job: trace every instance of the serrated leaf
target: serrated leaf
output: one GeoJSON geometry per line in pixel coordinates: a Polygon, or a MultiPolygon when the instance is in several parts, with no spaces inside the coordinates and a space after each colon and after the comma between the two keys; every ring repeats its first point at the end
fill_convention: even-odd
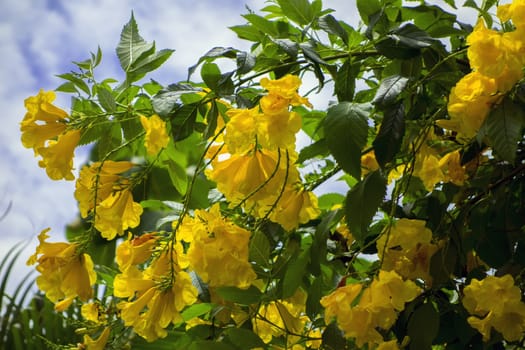
{"type": "Polygon", "coordinates": [[[239,51],[241,52],[238,52],[236,57],[237,69],[236,71],[238,75],[244,74],[249,72],[252,70],[256,63],[256,57],[253,55],[249,53],[243,51],[239,51]]]}
{"type": "Polygon", "coordinates": [[[249,245],[249,259],[254,262],[259,266],[265,268],[269,266],[270,247],[270,243],[268,239],[264,233],[260,231],[256,231],[252,236],[249,245]]]}
{"type": "Polygon", "coordinates": [[[372,145],[373,145],[376,159],[379,165],[383,167],[392,160],[400,148],[405,131],[405,126],[404,105],[402,102],[385,109],[383,119],[379,131],[372,145]]]}
{"type": "Polygon", "coordinates": [[[339,101],[339,102],[346,101],[352,101],[354,95],[356,83],[356,79],[360,71],[360,64],[353,62],[348,58],[339,69],[336,76],[335,81],[335,92],[339,101]]]}
{"type": "Polygon", "coordinates": [[[171,55],[175,51],[170,49],[164,49],[157,52],[155,52],[143,58],[141,58],[134,62],[128,72],[128,78],[129,82],[133,82],[138,80],[142,78],[146,73],[153,71],[160,67],[171,55]]]}
{"type": "Polygon", "coordinates": [[[293,21],[301,25],[307,25],[313,20],[314,16],[311,6],[308,0],[277,0],[278,3],[282,10],[284,15],[293,21]]]}
{"type": "Polygon", "coordinates": [[[256,287],[252,285],[247,289],[240,289],[236,287],[227,286],[225,287],[218,287],[216,290],[217,294],[225,300],[241,304],[246,305],[254,304],[260,301],[263,295],[261,291],[256,287]]]}
{"type": "Polygon", "coordinates": [[[336,20],[333,16],[329,14],[319,18],[319,27],[326,32],[337,36],[341,38],[346,45],[348,45],[348,34],[344,28],[341,25],[338,20],[336,20]]]}
{"type": "Polygon", "coordinates": [[[116,104],[115,99],[112,93],[104,88],[98,88],[97,93],[99,100],[100,105],[104,108],[107,112],[112,113],[116,110],[116,104]]]}
{"type": "Polygon", "coordinates": [[[431,37],[424,31],[419,28],[415,25],[411,23],[408,23],[393,31],[390,35],[393,39],[398,41],[405,46],[410,48],[419,49],[431,46],[436,40],[431,37]]]}
{"type": "Polygon", "coordinates": [[[439,312],[435,308],[432,302],[428,301],[414,310],[416,311],[412,314],[408,323],[407,330],[408,336],[410,337],[409,350],[430,350],[432,347],[432,342],[438,333],[440,320],[439,312]]]}
{"type": "Polygon", "coordinates": [[[525,112],[521,106],[513,102],[509,98],[505,98],[502,103],[492,110],[485,122],[485,131],[488,139],[497,156],[511,163],[515,161],[518,142],[522,139],[522,131],[525,124],[525,112]]]}
{"type": "Polygon", "coordinates": [[[398,75],[394,75],[386,78],[382,80],[378,88],[375,96],[372,102],[381,108],[386,106],[396,101],[397,98],[405,88],[407,86],[409,79],[405,77],[398,75]]]}
{"type": "Polygon", "coordinates": [[[204,61],[213,60],[220,57],[232,58],[236,58],[237,50],[231,47],[214,47],[207,52],[202,56],[201,56],[196,64],[188,68],[188,81],[191,76],[195,71],[198,66],[204,61]]]}
{"type": "Polygon", "coordinates": [[[282,298],[284,299],[292,296],[302,283],[303,276],[305,276],[306,272],[306,268],[310,260],[310,247],[307,249],[303,250],[297,257],[288,264],[285,273],[282,286],[282,298]]]}
{"type": "Polygon", "coordinates": [[[346,197],[344,209],[347,225],[354,238],[362,245],[367,237],[368,232],[368,228],[382,201],[386,193],[386,180],[378,170],[370,173],[362,180],[349,190],[346,197]]]}
{"type": "Polygon", "coordinates": [[[171,121],[172,129],[172,136],[174,141],[179,141],[184,139],[191,135],[194,129],[195,123],[196,118],[198,110],[198,104],[187,104],[189,105],[184,105],[177,109],[171,121]]]}
{"type": "Polygon", "coordinates": [[[139,34],[138,27],[134,17],[134,14],[132,13],[130,20],[124,27],[121,33],[121,38],[116,50],[117,56],[119,59],[122,69],[126,72],[130,69],[133,63],[144,53],[151,50],[155,44],[151,43],[147,43],[139,34]]]}
{"type": "Polygon", "coordinates": [[[230,342],[236,346],[240,349],[250,349],[259,348],[263,349],[267,346],[262,339],[256,334],[252,331],[248,329],[231,327],[225,330],[224,334],[230,342]]]}
{"type": "Polygon", "coordinates": [[[370,104],[363,104],[343,102],[329,108],[324,123],[324,129],[326,141],[329,149],[343,170],[357,179],[361,178],[361,169],[360,165],[361,155],[361,150],[366,144],[368,129],[367,118],[370,108],[370,104]]]}

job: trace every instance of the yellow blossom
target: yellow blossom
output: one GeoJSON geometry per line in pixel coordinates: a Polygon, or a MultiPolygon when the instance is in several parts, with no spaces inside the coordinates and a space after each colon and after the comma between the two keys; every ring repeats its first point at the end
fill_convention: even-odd
{"type": "Polygon", "coordinates": [[[279,79],[271,80],[267,78],[261,78],[260,85],[270,93],[268,94],[275,94],[287,100],[289,104],[293,106],[304,105],[311,107],[311,105],[306,98],[300,96],[297,92],[298,89],[302,83],[300,78],[297,76],[288,74],[283,77],[279,79]]]}
{"type": "Polygon", "coordinates": [[[113,193],[98,205],[95,218],[95,228],[100,231],[102,237],[111,240],[117,235],[122,235],[126,229],[137,227],[140,222],[140,217],[143,211],[142,206],[138,203],[134,202],[132,194],[128,188],[120,191],[113,193]]]}
{"type": "Polygon", "coordinates": [[[439,161],[438,165],[444,175],[444,179],[443,181],[452,183],[459,186],[462,186],[467,177],[465,167],[461,165],[461,158],[459,150],[455,150],[444,155],[439,161]]]}
{"type": "Polygon", "coordinates": [[[138,236],[132,239],[130,233],[128,240],[123,241],[116,249],[116,261],[121,271],[124,271],[132,265],[135,265],[143,263],[150,258],[157,241],[156,235],[151,233],[147,233],[140,236],[138,236]]]}
{"type": "Polygon", "coordinates": [[[161,149],[166,148],[169,142],[169,137],[166,128],[166,123],[158,115],[154,114],[148,118],[144,116],[140,116],[140,121],[146,132],[145,140],[144,142],[148,155],[156,155],[161,149]]]}
{"type": "Polygon", "coordinates": [[[94,340],[88,335],[84,335],[84,349],[89,350],[104,350],[108,341],[110,334],[110,327],[105,327],[104,329],[96,340],[94,340]]]}
{"type": "Polygon", "coordinates": [[[91,257],[87,254],[81,252],[78,244],[61,242],[55,243],[49,243],[45,241],[50,237],[46,234],[50,229],[44,229],[39,236],[39,243],[34,254],[28,259],[27,264],[30,265],[37,264],[36,270],[41,274],[35,279],[38,286],[55,305],[56,311],[64,311],[78,295],[81,300],[86,301],[93,296],[93,291],[92,286],[96,280],[96,275],[91,257]]]}
{"type": "Polygon", "coordinates": [[[208,210],[195,210],[195,218],[186,217],[178,231],[178,238],[190,244],[187,254],[191,268],[195,270],[201,279],[212,287],[225,286],[236,286],[240,288],[248,288],[257,277],[248,259],[249,251],[248,247],[250,238],[250,232],[234,224],[221,216],[219,204],[215,204],[208,210]]]}
{"type": "Polygon", "coordinates": [[[478,330],[483,336],[483,341],[489,341],[492,328],[501,333],[505,340],[510,341],[516,341],[520,339],[525,331],[525,304],[521,300],[521,290],[514,284],[514,280],[511,275],[505,275],[501,277],[487,276],[482,280],[472,279],[469,285],[464,288],[464,296],[462,300],[465,309],[472,315],[467,320],[471,326],[478,330]]]}
{"type": "Polygon", "coordinates": [[[292,186],[288,186],[285,190],[276,206],[269,215],[270,220],[280,224],[285,230],[289,231],[295,229],[301,224],[306,223],[318,217],[320,213],[316,196],[313,192],[302,189],[298,189],[292,186]]]}
{"type": "Polygon", "coordinates": [[[279,148],[293,150],[295,149],[296,134],[301,128],[302,121],[300,115],[295,112],[289,112],[285,109],[283,112],[274,114],[265,114],[259,125],[259,141],[262,146],[267,149],[275,149],[279,148]]]}
{"type": "Polygon", "coordinates": [[[103,162],[95,162],[88,166],[84,166],[80,171],[79,177],[76,182],[74,195],[79,203],[79,209],[82,217],[86,218],[90,211],[94,209],[101,202],[110,196],[110,194],[121,187],[122,176],[118,175],[130,170],[133,166],[133,163],[126,161],[115,162],[115,161],[108,160],[103,162]]]}
{"type": "Polygon", "coordinates": [[[75,178],[72,172],[73,164],[74,151],[80,140],[80,130],[73,130],[71,131],[67,131],[60,135],[56,141],[53,140],[49,141],[48,146],[40,148],[38,150],[43,159],[39,162],[39,166],[46,169],[47,175],[53,180],[58,180],[62,179],[71,180],[75,178]]]}
{"type": "Polygon", "coordinates": [[[376,349],[377,350],[399,350],[399,347],[397,343],[397,340],[393,340],[389,341],[380,343],[376,349]]]}
{"type": "Polygon", "coordinates": [[[438,246],[432,243],[432,233],[429,229],[425,227],[425,221],[408,219],[403,218],[398,220],[390,227],[385,230],[376,243],[378,253],[382,261],[382,268],[388,271],[392,270],[409,279],[420,278],[431,284],[431,277],[429,272],[430,264],[430,259],[437,250],[438,246]]]}
{"type": "Polygon", "coordinates": [[[257,107],[250,109],[229,109],[226,113],[230,119],[226,125],[226,131],[224,137],[224,141],[228,149],[231,154],[241,154],[246,152],[253,148],[256,142],[256,138],[259,118],[261,117],[257,107]]]}

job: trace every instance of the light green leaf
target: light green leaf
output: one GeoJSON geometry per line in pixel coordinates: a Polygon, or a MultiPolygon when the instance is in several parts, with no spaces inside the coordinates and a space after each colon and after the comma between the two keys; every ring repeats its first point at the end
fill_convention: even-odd
{"type": "Polygon", "coordinates": [[[198,303],[192,305],[187,308],[182,312],[181,313],[182,318],[186,321],[188,321],[196,317],[201,316],[206,314],[214,308],[213,304],[207,303],[198,303]]]}
{"type": "Polygon", "coordinates": [[[263,295],[261,291],[256,287],[252,285],[247,289],[240,289],[236,287],[232,287],[228,286],[224,287],[219,287],[215,290],[222,298],[228,301],[248,305],[256,303],[260,301],[263,295]]]}
{"type": "Polygon", "coordinates": [[[328,147],[341,167],[348,173],[357,179],[361,178],[361,169],[360,164],[362,148],[366,145],[368,128],[367,119],[371,105],[346,102],[342,102],[337,105],[330,107],[324,122],[325,135],[328,147]]]}
{"type": "Polygon", "coordinates": [[[145,74],[154,70],[158,68],[170,57],[174,50],[164,49],[157,52],[155,52],[143,58],[142,59],[142,55],[138,60],[133,63],[128,72],[128,81],[132,82],[136,81],[142,78],[145,74]]]}
{"type": "Polygon", "coordinates": [[[387,182],[379,171],[374,171],[366,176],[364,180],[356,184],[347,194],[344,208],[347,225],[355,239],[362,245],[367,237],[368,232],[368,228],[382,201],[385,195],[387,182]]]}
{"type": "Polygon", "coordinates": [[[293,21],[301,25],[307,25],[314,19],[314,14],[311,6],[308,0],[277,0],[278,3],[282,10],[284,15],[293,21]]]}
{"type": "Polygon", "coordinates": [[[163,164],[167,167],[169,175],[173,185],[178,192],[183,196],[186,192],[188,184],[188,177],[185,168],[183,167],[175,161],[171,159],[166,159],[163,164]]]}
{"type": "Polygon", "coordinates": [[[100,87],[98,88],[97,93],[99,100],[100,105],[104,108],[107,112],[112,113],[116,110],[116,104],[115,99],[112,93],[104,88],[100,87]]]}
{"type": "Polygon", "coordinates": [[[367,25],[369,24],[369,20],[370,16],[380,11],[381,9],[381,4],[379,0],[357,0],[356,3],[360,16],[363,22],[367,25]]]}
{"type": "Polygon", "coordinates": [[[147,43],[139,34],[138,27],[132,12],[130,20],[124,27],[121,33],[121,38],[116,50],[117,56],[119,59],[122,69],[127,73],[133,65],[141,55],[154,49],[154,43],[147,43]]]}

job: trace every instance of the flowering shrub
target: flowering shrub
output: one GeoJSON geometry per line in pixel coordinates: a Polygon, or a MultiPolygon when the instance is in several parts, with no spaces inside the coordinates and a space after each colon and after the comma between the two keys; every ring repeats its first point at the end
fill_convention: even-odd
{"type": "Polygon", "coordinates": [[[494,19],[490,0],[480,8],[472,1],[465,4],[478,9],[481,18],[473,28],[458,22],[454,14],[424,3],[402,6],[400,1],[356,1],[363,25],[356,28],[334,17],[337,13],[322,7],[321,1],[276,0],[262,10],[266,15],[246,14],[247,24],[231,27],[241,38],[253,42],[251,52],[215,47],[190,68],[188,80],[167,85],[141,80],[171,57],[172,50],[158,50],[140,36],[134,17],[125,25],[116,51],[126,78],[118,85],[111,79],[100,80],[94,73],[103,56],[100,51],[78,65],[78,71],[60,76],[67,81],[55,91],[74,95],[69,113],[53,104],[55,93],[42,91],[25,101],[27,112],[20,125],[23,146],[31,149],[52,180],[75,180],[80,224],[68,226],[68,242],[48,243],[47,228],[39,236],[40,244],[27,263],[36,264],[38,288],[55,304],[56,313],[75,307],[81,309],[81,318],[68,320],[78,325],[79,343],[61,346],[82,349],[150,348],[211,349],[445,349],[522,347],[525,343],[525,306],[524,302],[525,228],[524,186],[525,164],[525,97],[523,84],[525,0],[497,7],[494,19]],[[92,143],[91,159],[79,169],[72,169],[75,147],[92,143]],[[314,92],[334,100],[326,107],[313,104],[314,92]],[[224,73],[217,62],[233,59],[238,67],[224,73]],[[312,91],[303,86],[316,81],[312,91]]]}

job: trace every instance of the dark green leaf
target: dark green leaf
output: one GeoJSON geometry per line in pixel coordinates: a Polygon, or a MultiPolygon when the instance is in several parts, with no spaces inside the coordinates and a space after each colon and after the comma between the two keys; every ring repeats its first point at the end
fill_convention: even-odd
{"type": "Polygon", "coordinates": [[[263,295],[261,291],[255,286],[251,286],[247,289],[240,289],[236,287],[220,287],[216,289],[217,293],[225,300],[241,304],[248,305],[256,303],[260,301],[263,295]]]}
{"type": "Polygon", "coordinates": [[[102,107],[108,112],[111,113],[115,112],[116,108],[116,103],[113,94],[109,91],[103,88],[99,88],[97,92],[99,98],[99,102],[102,107]]]}
{"type": "Polygon", "coordinates": [[[514,163],[516,157],[517,145],[522,138],[522,131],[525,124],[525,112],[521,106],[513,102],[508,98],[505,98],[502,103],[492,110],[485,122],[485,128],[488,139],[497,156],[509,162],[514,163]]]}
{"type": "Polygon", "coordinates": [[[209,349],[218,350],[238,350],[237,348],[232,345],[216,341],[206,340],[199,340],[191,343],[191,345],[186,349],[191,350],[211,350],[209,349]]]}
{"type": "Polygon", "coordinates": [[[304,147],[300,150],[299,155],[297,162],[300,164],[304,163],[307,160],[318,157],[324,157],[328,155],[329,151],[325,139],[321,139],[309,145],[304,147]]]}
{"type": "Polygon", "coordinates": [[[266,345],[262,339],[256,334],[252,331],[248,329],[231,327],[225,330],[224,334],[230,342],[236,346],[240,349],[249,349],[260,348],[265,349],[266,345]]]}
{"type": "Polygon", "coordinates": [[[393,75],[382,80],[378,88],[375,96],[372,103],[376,104],[379,108],[383,108],[388,105],[393,103],[405,88],[409,80],[405,77],[398,75],[393,75]]]}
{"type": "Polygon", "coordinates": [[[249,259],[254,262],[259,266],[266,268],[269,266],[270,247],[270,243],[268,239],[265,234],[261,231],[256,231],[252,236],[249,245],[249,259]]]}
{"type": "Polygon", "coordinates": [[[312,21],[314,17],[314,13],[308,0],[277,0],[278,3],[282,10],[284,15],[293,21],[300,25],[308,25],[312,21]]]}
{"type": "Polygon", "coordinates": [[[313,46],[309,43],[301,43],[299,45],[306,59],[307,59],[315,63],[322,65],[329,65],[329,63],[328,63],[322,59],[313,46]]]}
{"type": "Polygon", "coordinates": [[[247,73],[251,71],[255,65],[256,61],[256,57],[251,54],[243,51],[241,51],[237,53],[236,61],[237,63],[237,71],[236,71],[239,75],[247,73]]]}
{"type": "Polygon", "coordinates": [[[287,266],[283,281],[282,290],[282,298],[285,299],[292,296],[300,286],[303,278],[306,274],[306,268],[310,260],[310,247],[303,251],[293,260],[287,266]]]}
{"type": "Polygon", "coordinates": [[[214,47],[206,53],[201,57],[199,58],[198,62],[194,65],[188,68],[188,80],[194,72],[199,65],[204,61],[210,61],[220,57],[232,58],[236,58],[237,50],[233,48],[229,47],[225,48],[226,47],[214,47]]]}
{"type": "Polygon", "coordinates": [[[325,136],[328,147],[341,167],[348,173],[357,179],[361,179],[361,169],[360,165],[361,155],[361,150],[366,144],[368,128],[367,118],[370,108],[370,104],[360,104],[347,102],[343,102],[329,108],[324,123],[325,136]]]}
{"type": "Polygon", "coordinates": [[[278,39],[274,41],[279,47],[291,57],[294,58],[296,57],[298,53],[299,45],[295,42],[289,39],[278,39]]]}
{"type": "Polygon", "coordinates": [[[390,35],[393,39],[397,41],[406,47],[410,48],[419,49],[431,46],[436,40],[431,37],[424,31],[419,28],[415,25],[410,23],[408,23],[393,31],[390,35]]]}
{"type": "Polygon", "coordinates": [[[388,107],[384,112],[384,116],[378,133],[373,143],[376,159],[379,165],[383,167],[392,160],[400,148],[405,131],[404,109],[404,105],[402,102],[388,107]]]}
{"type": "Polygon", "coordinates": [[[347,349],[347,342],[342,331],[334,321],[325,328],[322,334],[322,342],[323,346],[327,349],[332,350],[347,349]]]}
{"type": "Polygon", "coordinates": [[[322,278],[317,277],[313,282],[308,291],[308,295],[306,300],[305,311],[308,316],[313,321],[316,317],[323,309],[320,303],[320,299],[322,298],[322,278]]]}
{"type": "Polygon", "coordinates": [[[430,350],[432,347],[432,342],[438,333],[440,320],[439,319],[439,313],[435,308],[432,302],[428,301],[417,308],[416,308],[413,314],[412,314],[408,323],[408,336],[410,337],[409,350],[430,350]]]}
{"type": "Polygon", "coordinates": [[[105,128],[99,140],[97,145],[99,158],[102,159],[109,153],[121,145],[122,139],[122,132],[121,128],[120,123],[116,122],[117,123],[112,123],[110,128],[105,128]]]}
{"type": "Polygon", "coordinates": [[[337,36],[341,38],[345,44],[348,44],[348,34],[344,28],[341,25],[338,20],[336,20],[331,14],[324,16],[319,19],[319,24],[320,28],[329,33],[337,36]]]}
{"type": "Polygon", "coordinates": [[[138,27],[132,12],[130,20],[124,27],[121,33],[121,38],[116,50],[122,69],[126,72],[130,69],[133,63],[142,55],[147,52],[151,52],[151,49],[154,48],[154,43],[147,43],[139,34],[138,27]]]}
{"type": "Polygon", "coordinates": [[[335,79],[335,92],[337,96],[339,102],[346,101],[352,101],[355,91],[356,79],[360,71],[360,64],[356,62],[352,62],[351,59],[347,59],[339,69],[337,72],[337,75],[335,79]]]}
{"type": "Polygon", "coordinates": [[[374,171],[366,176],[363,181],[356,184],[348,193],[346,198],[344,210],[348,228],[352,233],[355,239],[362,245],[367,237],[368,232],[368,228],[382,201],[385,195],[387,182],[379,171],[374,171]]]}

